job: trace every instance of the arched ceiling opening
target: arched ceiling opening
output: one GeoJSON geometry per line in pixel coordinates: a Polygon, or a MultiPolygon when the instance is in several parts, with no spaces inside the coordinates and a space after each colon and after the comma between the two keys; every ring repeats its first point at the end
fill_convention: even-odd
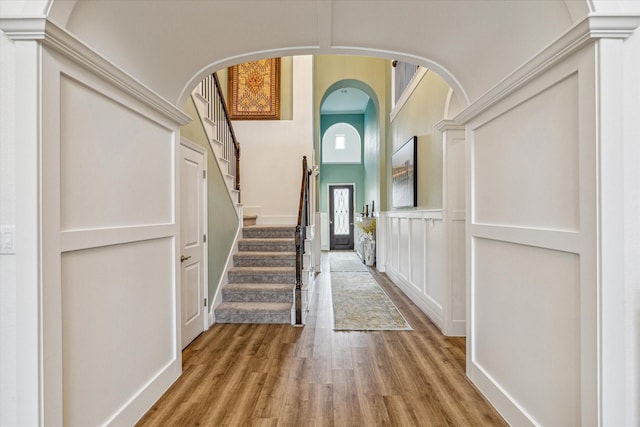
{"type": "Polygon", "coordinates": [[[599,3],[595,0],[540,1],[536,0],[501,1],[469,0],[383,0],[365,3],[357,0],[248,0],[240,2],[232,0],[129,1],[124,9],[122,0],[52,0],[48,12],[51,20],[64,28],[169,101],[181,106],[190,91],[206,74],[234,64],[260,58],[304,54],[345,54],[374,56],[411,62],[428,67],[443,77],[465,105],[473,101],[571,27],[599,3]]]}
{"type": "Polygon", "coordinates": [[[327,94],[320,106],[320,114],[360,114],[364,113],[370,99],[369,95],[360,89],[352,87],[345,87],[327,94]]]}

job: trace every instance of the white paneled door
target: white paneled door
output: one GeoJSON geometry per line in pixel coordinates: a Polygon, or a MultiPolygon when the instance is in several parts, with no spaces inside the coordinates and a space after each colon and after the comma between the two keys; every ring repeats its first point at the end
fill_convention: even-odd
{"type": "Polygon", "coordinates": [[[181,210],[181,252],[180,257],[181,279],[181,303],[182,349],[191,342],[204,330],[206,318],[205,269],[204,243],[206,217],[205,212],[205,155],[195,147],[183,141],[181,145],[181,162],[180,166],[181,180],[180,206],[181,210]]]}

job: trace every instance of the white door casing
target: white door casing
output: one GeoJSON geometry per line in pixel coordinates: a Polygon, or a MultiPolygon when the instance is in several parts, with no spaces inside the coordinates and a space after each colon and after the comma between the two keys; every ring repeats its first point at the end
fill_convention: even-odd
{"type": "Polygon", "coordinates": [[[181,189],[180,195],[181,241],[180,265],[181,289],[181,343],[183,349],[207,328],[207,305],[205,241],[206,227],[206,159],[204,151],[197,146],[183,139],[181,143],[181,159],[180,163],[181,189]]]}

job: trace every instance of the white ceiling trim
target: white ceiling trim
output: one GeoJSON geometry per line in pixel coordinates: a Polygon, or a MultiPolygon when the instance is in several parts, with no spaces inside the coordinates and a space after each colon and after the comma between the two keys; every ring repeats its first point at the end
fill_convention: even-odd
{"type": "Polygon", "coordinates": [[[624,39],[630,36],[640,25],[640,15],[630,14],[623,15],[592,15],[579,22],[540,52],[493,87],[455,117],[455,121],[462,124],[466,123],[488,108],[514,92],[559,62],[591,43],[603,38],[611,38],[624,39]]]}
{"type": "Polygon", "coordinates": [[[67,31],[43,17],[0,18],[0,29],[11,39],[15,41],[40,41],[43,45],[52,49],[97,75],[101,78],[152,108],[179,125],[184,125],[193,120],[178,108],[149,88],[80,41],[67,31]]]}

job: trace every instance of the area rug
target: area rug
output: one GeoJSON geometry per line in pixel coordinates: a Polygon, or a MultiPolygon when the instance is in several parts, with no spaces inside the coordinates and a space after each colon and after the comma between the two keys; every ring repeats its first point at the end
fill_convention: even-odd
{"type": "Polygon", "coordinates": [[[329,256],[330,266],[330,272],[368,272],[367,268],[360,258],[356,254],[355,252],[330,252],[329,256]]]}
{"type": "Polygon", "coordinates": [[[334,319],[334,330],[413,330],[408,323],[373,277],[369,272],[331,272],[331,283],[334,319]]]}

